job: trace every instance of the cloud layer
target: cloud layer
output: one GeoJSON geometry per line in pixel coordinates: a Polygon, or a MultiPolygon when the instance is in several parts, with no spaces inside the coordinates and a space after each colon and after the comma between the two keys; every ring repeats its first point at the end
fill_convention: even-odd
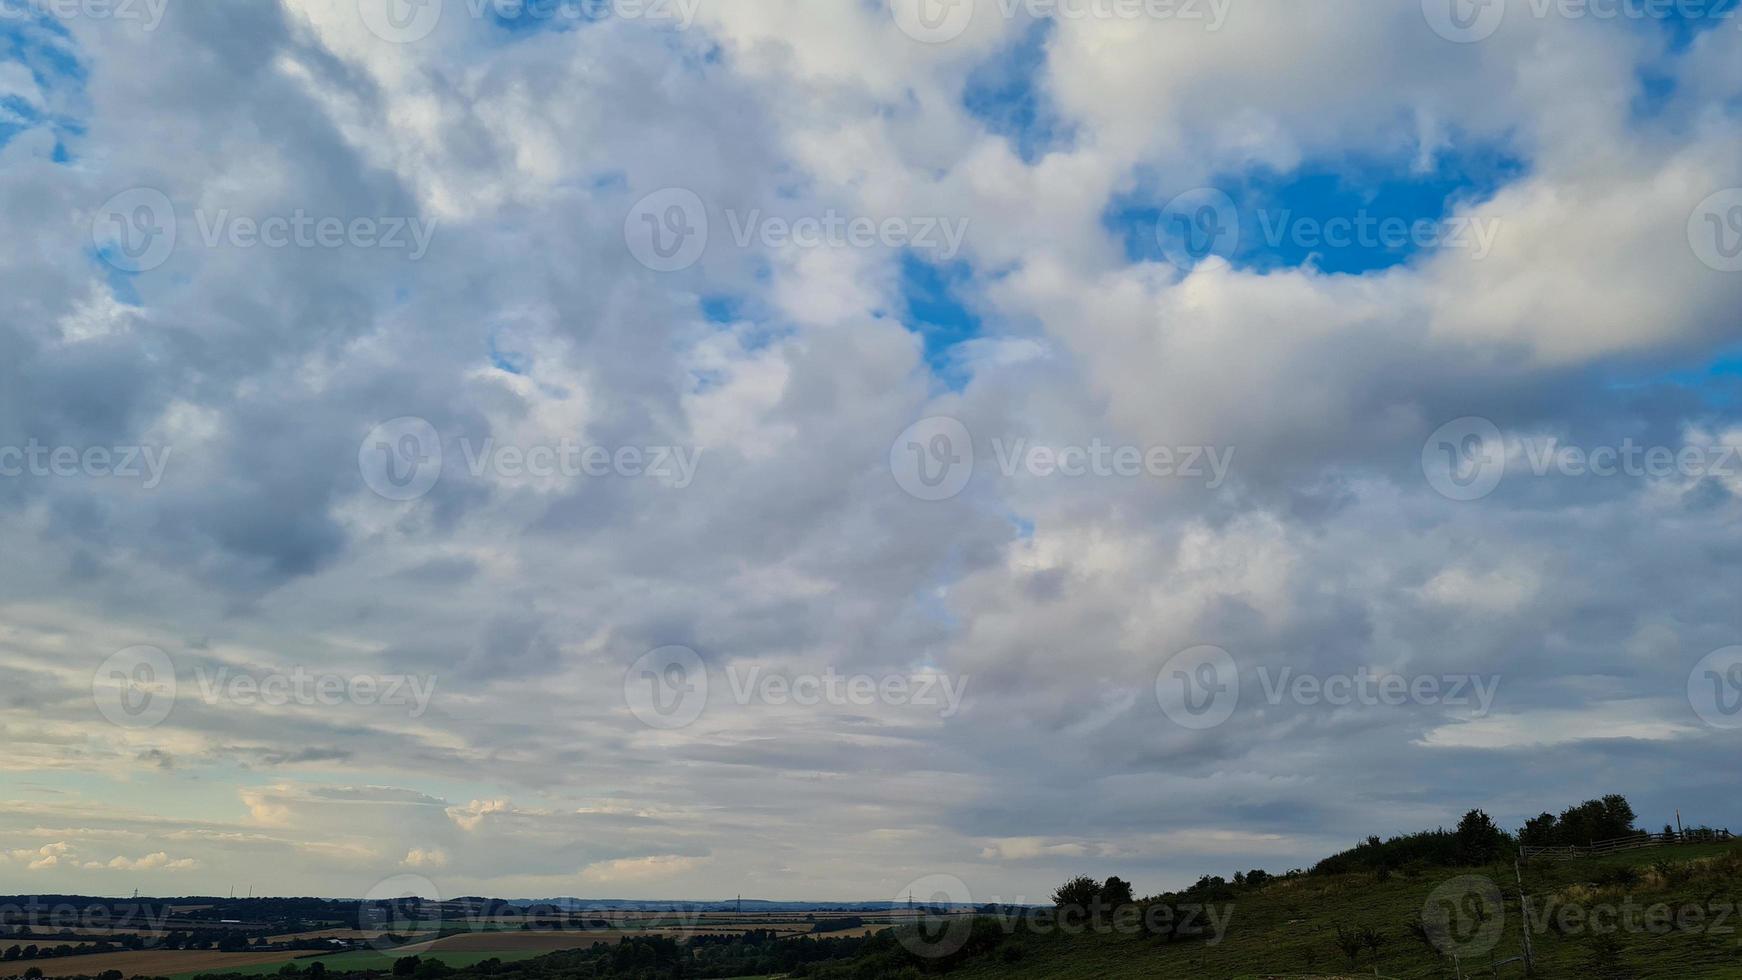
{"type": "Polygon", "coordinates": [[[1508,825],[1603,790],[1627,792],[1645,819],[1725,822],[1737,787],[1720,764],[1742,682],[1732,576],[1742,545],[1735,311],[1742,296],[1742,32],[1738,18],[1570,18],[1521,3],[1462,35],[1425,4],[969,4],[939,22],[908,0],[528,4],[323,0],[207,5],[170,2],[0,18],[0,528],[9,560],[0,567],[0,891],[357,894],[410,870],[450,895],[888,899],[925,874],[956,874],[982,899],[1036,899],[1069,873],[1121,874],[1149,892],[1236,868],[1287,870],[1364,836],[1450,823],[1477,804],[1508,825]],[[1384,237],[1388,217],[1411,229],[1486,228],[1485,248],[1384,237]]]}

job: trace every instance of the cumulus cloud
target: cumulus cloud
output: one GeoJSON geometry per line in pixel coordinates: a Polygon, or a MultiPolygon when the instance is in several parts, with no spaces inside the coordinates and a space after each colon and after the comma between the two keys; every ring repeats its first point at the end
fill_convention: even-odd
{"type": "Polygon", "coordinates": [[[1654,820],[1674,806],[1715,822],[1737,787],[1705,764],[1724,735],[1688,705],[1689,672],[1736,637],[1728,569],[1742,549],[1735,350],[1742,273],[1726,272],[1742,142],[1734,29],[1514,14],[1481,44],[1448,43],[1413,5],[1236,3],[1217,27],[1180,20],[1005,16],[982,2],[958,39],[919,43],[878,4],[801,0],[699,5],[694,23],[503,24],[456,14],[409,43],[376,35],[349,0],[170,6],[153,30],[124,18],[11,19],[0,47],[0,295],[0,468],[33,445],[77,452],[77,472],[0,475],[0,728],[7,736],[0,855],[54,887],[117,891],[175,870],[174,890],[217,892],[269,865],[285,893],[358,894],[412,868],[449,894],[883,898],[928,872],[958,873],[981,895],[1040,895],[1068,873],[1121,874],[1149,892],[1238,867],[1301,865],[1357,836],[1442,825],[1480,804],[1505,823],[1588,796],[1594,772],[1654,820]],[[1493,229],[1488,248],[1296,249],[1261,240],[1282,214],[1383,208],[1402,198],[1419,216],[1493,229]],[[1270,693],[1282,675],[1498,679],[1490,713],[1453,702],[1314,704],[1270,693]],[[1156,687],[1176,652],[1223,648],[1241,672],[1229,720],[1201,731],[1167,717],[1156,687]],[[972,437],[973,476],[945,501],[903,490],[899,435],[939,416],[972,437]],[[1211,185],[1235,199],[1245,246],[1177,265],[1161,242],[1168,201],[1211,185]],[[1473,416],[1501,433],[1504,478],[1477,500],[1435,489],[1432,433],[1473,416]],[[1528,445],[1710,449],[1700,468],[1642,477],[1533,471],[1528,445]],[[269,247],[235,231],[300,217],[423,228],[427,252],[362,244],[269,247]],[[1058,472],[1060,447],[1216,452],[1226,479],[1058,472]],[[958,255],[882,241],[807,247],[767,231],[833,216],[912,233],[934,221],[966,228],[958,255]],[[178,241],[148,269],[114,249],[116,195],[149,190],[165,199],[178,241]],[[625,236],[698,217],[637,206],[677,187],[702,202],[709,244],[674,273],[625,236]],[[403,418],[427,424],[440,478],[409,501],[370,470],[403,418]],[[707,679],[704,710],[683,726],[636,698],[675,677],[638,661],[668,646],[691,649],[707,679]],[[165,461],[159,482],[95,472],[132,447],[165,461]],[[830,676],[906,683],[899,698],[800,683],[830,676]],[[917,696],[937,676],[968,692],[948,716],[917,696]],[[684,481],[648,471],[676,449],[696,463],[684,481]],[[1053,455],[1011,466],[1015,443],[1053,455]]]}

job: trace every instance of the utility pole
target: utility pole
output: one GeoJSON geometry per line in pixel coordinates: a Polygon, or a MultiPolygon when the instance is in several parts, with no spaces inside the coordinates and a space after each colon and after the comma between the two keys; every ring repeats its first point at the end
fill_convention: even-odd
{"type": "Polygon", "coordinates": [[[1685,842],[1685,832],[1683,828],[1681,815],[1678,807],[1676,810],[1677,830],[1678,841],[1685,842]]]}

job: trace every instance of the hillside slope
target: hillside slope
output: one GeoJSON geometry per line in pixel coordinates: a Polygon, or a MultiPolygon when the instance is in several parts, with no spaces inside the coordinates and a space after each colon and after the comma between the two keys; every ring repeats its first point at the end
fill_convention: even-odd
{"type": "MultiPolygon", "coordinates": [[[[1453,977],[1453,963],[1407,924],[1435,905],[1452,927],[1439,942],[1459,952],[1463,976],[1493,977],[1491,964],[1520,955],[1526,927],[1511,863],[1482,868],[1403,871],[1393,875],[1354,874],[1289,878],[1235,894],[1224,941],[1168,943],[1135,934],[1062,935],[1015,932],[945,975],[962,980],[1094,980],[1105,978],[1238,978],[1325,976],[1416,978],[1453,977]],[[1351,935],[1366,926],[1382,934],[1377,950],[1361,948],[1354,967],[1338,943],[1338,926],[1351,935]],[[1499,901],[1500,915],[1482,916],[1484,898],[1499,901]]],[[[1522,870],[1531,912],[1528,926],[1539,977],[1616,978],[1742,978],[1742,926],[1735,910],[1742,897],[1742,845],[1697,845],[1661,848],[1562,862],[1537,861],[1522,870]]],[[[1521,963],[1500,967],[1502,977],[1524,977],[1521,963]]]]}

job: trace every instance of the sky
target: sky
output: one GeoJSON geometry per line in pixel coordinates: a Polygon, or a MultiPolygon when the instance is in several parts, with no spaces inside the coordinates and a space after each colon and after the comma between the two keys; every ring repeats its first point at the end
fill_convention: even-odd
{"type": "Polygon", "coordinates": [[[942,879],[971,901],[1038,901],[1071,874],[1121,875],[1146,894],[1246,868],[1288,871],[1373,835],[1449,826],[1478,806],[1506,827],[1606,792],[1627,793],[1644,823],[1735,825],[1742,700],[1742,322],[1742,14],[1722,2],[1136,0],[0,0],[0,893],[361,895],[404,885],[438,896],[888,900],[942,879]]]}

